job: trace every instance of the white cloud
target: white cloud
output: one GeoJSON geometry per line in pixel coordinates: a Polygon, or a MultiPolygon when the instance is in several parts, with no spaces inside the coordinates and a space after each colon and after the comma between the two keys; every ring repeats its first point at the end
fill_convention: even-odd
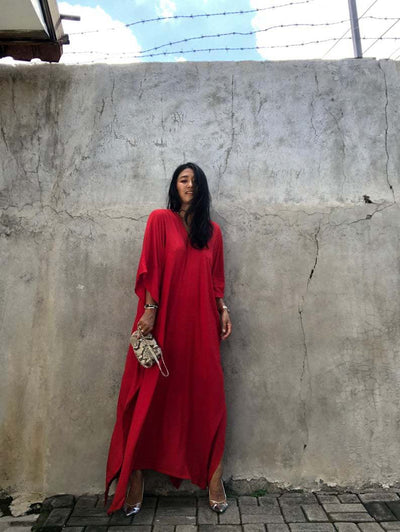
{"type": "Polygon", "coordinates": [[[66,21],[62,22],[65,33],[69,35],[70,45],[64,45],[63,55],[59,63],[72,64],[97,62],[114,63],[138,62],[140,59],[133,57],[141,52],[141,48],[131,30],[120,21],[114,19],[98,6],[94,8],[77,5],[71,5],[66,2],[59,2],[59,9],[62,14],[78,15],[82,18],[80,22],[66,21]],[[82,34],[78,32],[88,32],[82,34]]]}
{"type": "Polygon", "coordinates": [[[157,15],[160,17],[171,17],[175,14],[176,10],[176,4],[171,0],[159,0],[159,4],[156,8],[157,15]]]}
{"type": "MultiPolygon", "coordinates": [[[[274,60],[307,59],[321,58],[328,59],[350,58],[354,57],[351,38],[350,23],[346,22],[342,24],[327,26],[295,26],[287,28],[278,28],[256,34],[256,45],[266,47],[258,51],[263,59],[274,60]],[[335,40],[323,43],[291,47],[283,47],[287,45],[329,39],[337,39],[347,32],[345,37],[328,53],[335,40]],[[272,48],[277,45],[282,47],[272,48]]],[[[255,30],[259,30],[278,25],[334,22],[349,19],[348,2],[333,2],[329,0],[312,0],[308,3],[302,3],[282,8],[268,9],[257,13],[252,20],[252,25],[255,30]]],[[[379,37],[394,21],[375,20],[366,18],[371,15],[378,17],[398,17],[395,12],[398,3],[391,0],[380,0],[379,5],[372,7],[360,21],[360,33],[362,37],[379,37]]],[[[400,42],[393,40],[382,40],[365,53],[365,57],[388,57],[396,48],[400,47],[400,42]]],[[[260,9],[277,4],[276,0],[250,0],[251,7],[260,9]]],[[[357,0],[357,7],[359,18],[371,5],[371,0],[357,0]]],[[[393,38],[400,23],[384,36],[393,38]]],[[[362,50],[367,50],[373,40],[362,41],[362,50]]]]}
{"type": "Polygon", "coordinates": [[[15,60],[11,57],[10,56],[6,56],[6,57],[0,59],[0,64],[6,64],[14,66],[17,66],[18,64],[25,65],[30,65],[39,64],[43,62],[39,59],[35,58],[28,62],[27,61],[23,61],[15,60]]]}
{"type": "Polygon", "coordinates": [[[177,62],[184,62],[188,60],[185,57],[181,56],[177,57],[174,57],[174,60],[177,62]]]}

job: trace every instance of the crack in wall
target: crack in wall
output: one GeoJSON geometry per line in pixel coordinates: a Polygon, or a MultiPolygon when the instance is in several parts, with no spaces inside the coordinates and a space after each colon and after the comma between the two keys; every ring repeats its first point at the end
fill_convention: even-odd
{"type": "MultiPolygon", "coordinates": [[[[277,218],[283,222],[286,226],[292,228],[296,223],[290,224],[288,219],[286,219],[280,215],[275,213],[263,213],[256,211],[249,211],[241,205],[235,205],[235,214],[237,214],[237,208],[245,212],[249,219],[257,221],[265,217],[270,217],[277,218]]],[[[242,222],[235,223],[222,215],[217,209],[213,208],[213,211],[230,226],[235,227],[243,228],[242,222]]],[[[278,212],[287,212],[285,209],[278,212]]],[[[293,212],[302,212],[300,211],[290,211],[293,212]]]]}
{"type": "Polygon", "coordinates": [[[0,129],[2,136],[3,141],[6,147],[7,151],[10,151],[7,141],[4,129],[2,126],[0,129]]]}
{"type": "Polygon", "coordinates": [[[133,221],[139,221],[149,216],[149,214],[142,215],[138,217],[123,215],[113,216],[106,213],[105,211],[101,210],[86,211],[86,214],[73,214],[66,209],[60,210],[55,209],[53,206],[47,204],[43,206],[52,210],[55,214],[60,215],[65,214],[72,219],[80,219],[85,221],[89,220],[94,223],[100,225],[93,217],[93,214],[107,218],[113,220],[125,219],[133,221]]]}
{"type": "Polygon", "coordinates": [[[103,114],[105,107],[105,100],[106,99],[102,98],[102,102],[101,107],[99,110],[97,105],[95,109],[96,112],[93,113],[93,117],[92,134],[96,129],[97,123],[101,118],[103,114]]]}
{"type": "Polygon", "coordinates": [[[144,91],[143,86],[143,81],[146,81],[146,78],[143,79],[145,80],[140,80],[138,92],[138,96],[139,102],[142,98],[143,94],[144,91]]]}
{"type": "Polygon", "coordinates": [[[227,169],[229,162],[230,156],[232,151],[236,133],[234,125],[235,114],[234,111],[234,76],[232,73],[231,80],[231,102],[230,121],[231,131],[230,140],[230,144],[227,148],[225,153],[225,157],[224,166],[223,170],[219,169],[219,175],[217,191],[217,197],[221,196],[220,195],[220,189],[221,179],[224,175],[227,169]]]}
{"type": "Polygon", "coordinates": [[[347,225],[349,225],[363,221],[372,219],[373,216],[378,212],[380,212],[396,204],[396,202],[394,202],[389,204],[384,206],[385,207],[379,208],[379,207],[371,213],[366,215],[366,217],[359,219],[357,219],[347,223],[347,225]]]}
{"type": "Polygon", "coordinates": [[[231,152],[233,148],[233,143],[234,145],[236,130],[235,132],[234,121],[235,117],[234,108],[234,75],[232,75],[231,80],[231,112],[230,114],[231,132],[230,146],[228,149],[226,154],[225,165],[224,174],[226,170],[228,165],[231,152]]]}
{"type": "Polygon", "coordinates": [[[43,199],[43,194],[42,183],[41,183],[39,170],[41,161],[40,148],[40,140],[39,143],[39,152],[37,164],[36,169],[36,174],[39,192],[39,201],[40,205],[42,205],[43,199]]]}
{"type": "MultiPolygon", "coordinates": [[[[372,202],[364,205],[379,205],[372,213],[369,213],[364,217],[353,220],[346,220],[340,223],[336,223],[329,221],[322,223],[322,220],[330,217],[337,209],[341,210],[343,207],[328,207],[328,211],[314,211],[308,212],[303,209],[281,209],[275,213],[268,212],[264,213],[256,211],[249,211],[241,205],[235,205],[235,214],[237,214],[237,208],[246,214],[248,218],[256,221],[266,217],[277,218],[288,228],[295,228],[300,224],[296,218],[291,222],[289,218],[283,216],[287,214],[292,215],[303,214],[308,217],[317,215],[321,215],[321,221],[317,231],[314,236],[316,242],[317,250],[314,265],[309,274],[308,283],[314,274],[318,258],[319,242],[318,235],[322,226],[337,227],[344,225],[349,225],[365,221],[372,219],[375,214],[398,204],[393,202],[386,204],[386,202],[378,203],[372,202]],[[283,213],[282,215],[277,213],[283,213]]],[[[237,223],[222,214],[219,209],[213,208],[213,211],[228,225],[234,227],[244,227],[240,219],[237,223]]],[[[235,216],[235,221],[239,219],[235,216]]]]}
{"type": "Polygon", "coordinates": [[[164,150],[162,148],[160,151],[160,156],[162,164],[163,170],[164,179],[167,180],[167,171],[165,158],[164,154],[164,150]]]}
{"type": "Polygon", "coordinates": [[[377,205],[385,205],[385,206],[381,208],[378,206],[373,212],[366,215],[365,217],[356,219],[351,221],[346,221],[338,223],[327,222],[322,225],[327,226],[339,227],[343,225],[350,225],[372,219],[373,216],[377,213],[382,211],[395,205],[397,206],[397,202],[392,202],[388,204],[382,203],[377,205]]]}
{"type": "Polygon", "coordinates": [[[101,108],[99,112],[99,118],[101,117],[104,111],[105,105],[105,100],[106,99],[102,98],[102,104],[101,108]]]}
{"type": "Polygon", "coordinates": [[[313,275],[315,271],[318,259],[319,247],[318,235],[320,231],[321,227],[321,225],[320,224],[315,234],[314,235],[315,242],[316,244],[316,252],[314,264],[310,272],[307,282],[307,290],[309,285],[309,284],[313,275]]]}
{"type": "Polygon", "coordinates": [[[54,161],[54,172],[55,180],[48,184],[50,187],[48,191],[48,200],[57,206],[62,198],[62,193],[65,192],[62,186],[62,182],[66,177],[64,168],[67,168],[67,163],[65,157],[66,144],[62,140],[62,136],[60,133],[60,125],[61,121],[60,117],[61,111],[61,106],[57,105],[58,99],[55,92],[49,88],[49,95],[46,100],[47,112],[47,116],[52,118],[49,121],[51,125],[53,135],[52,146],[52,161],[54,161]]]}
{"type": "MultiPolygon", "coordinates": [[[[302,419],[305,435],[303,445],[303,455],[308,445],[309,439],[309,429],[307,419],[307,392],[310,397],[312,393],[311,378],[309,363],[309,355],[303,315],[305,302],[308,291],[309,285],[315,273],[318,261],[320,244],[318,237],[321,230],[322,218],[314,235],[316,249],[314,262],[307,280],[306,289],[301,302],[298,306],[298,312],[302,337],[303,349],[303,356],[301,373],[300,378],[300,398],[302,406],[302,419]],[[306,384],[306,376],[308,377],[306,384]]],[[[381,203],[373,212],[365,217],[351,221],[343,222],[339,224],[334,224],[328,223],[323,225],[334,225],[335,227],[343,225],[349,225],[363,221],[370,220],[378,212],[380,212],[397,204],[394,201],[393,203],[383,205],[381,203]]]]}
{"type": "Polygon", "coordinates": [[[114,98],[115,82],[115,76],[116,75],[112,74],[112,85],[110,93],[110,97],[112,112],[112,117],[110,125],[110,131],[116,140],[118,137],[115,126],[118,122],[118,118],[116,109],[115,108],[114,98]]]}
{"type": "Polygon", "coordinates": [[[387,183],[392,193],[393,197],[393,201],[396,202],[395,192],[392,185],[389,180],[389,162],[388,139],[388,115],[387,111],[388,105],[388,91],[386,75],[382,67],[380,62],[378,62],[378,67],[381,71],[383,76],[385,91],[385,104],[384,108],[385,124],[385,146],[386,162],[385,167],[386,177],[387,183]]]}
{"type": "MultiPolygon", "coordinates": [[[[37,158],[33,169],[26,169],[33,167],[33,163],[27,164],[27,168],[23,165],[20,154],[26,146],[22,136],[18,137],[17,141],[19,145],[19,149],[12,149],[13,143],[12,136],[10,139],[10,144],[7,138],[6,131],[2,125],[0,129],[2,139],[7,152],[8,152],[15,163],[17,168],[24,176],[29,183],[34,184],[36,176],[39,193],[40,203],[42,200],[42,187],[39,174],[39,170],[41,161],[41,138],[39,134],[40,128],[40,115],[37,110],[35,114],[36,119],[35,126],[30,135],[30,145],[29,150],[32,155],[32,160],[35,155],[37,158]],[[34,141],[37,141],[38,147],[34,146],[34,141]]],[[[14,185],[17,181],[17,179],[12,179],[8,187],[2,190],[7,190],[10,202],[14,189],[14,185]]],[[[14,96],[14,85],[12,93],[14,96]]]]}
{"type": "Polygon", "coordinates": [[[115,216],[111,216],[107,214],[103,211],[99,211],[100,215],[101,215],[113,220],[120,219],[126,219],[136,221],[140,221],[148,217],[150,213],[136,217],[124,215],[115,216]]]}
{"type": "MultiPolygon", "coordinates": [[[[302,405],[302,418],[303,424],[305,431],[305,437],[303,443],[303,455],[308,445],[309,439],[309,430],[307,418],[307,406],[306,399],[302,394],[304,379],[307,366],[309,388],[311,393],[310,371],[309,369],[308,352],[306,338],[303,321],[303,309],[301,303],[298,307],[298,312],[300,321],[300,325],[302,333],[304,353],[302,365],[302,369],[300,377],[300,397],[302,405]]],[[[303,305],[304,303],[304,296],[303,298],[303,305]]]]}
{"type": "Polygon", "coordinates": [[[321,228],[321,221],[320,219],[318,227],[314,234],[314,238],[316,249],[314,262],[307,280],[305,293],[302,297],[302,301],[298,306],[298,312],[302,336],[303,348],[303,355],[302,368],[300,378],[300,398],[302,406],[302,419],[304,428],[305,436],[303,444],[303,455],[308,445],[309,439],[309,430],[307,416],[307,404],[312,393],[311,380],[311,376],[309,364],[309,356],[303,318],[304,306],[310,282],[315,272],[318,260],[319,252],[319,242],[318,238],[321,228]],[[306,374],[308,375],[307,384],[305,383],[306,374]]]}
{"type": "MultiPolygon", "coordinates": [[[[319,242],[318,237],[321,227],[339,227],[343,225],[350,225],[372,219],[375,214],[393,206],[397,206],[397,203],[386,204],[382,203],[371,213],[364,217],[349,221],[345,221],[338,223],[329,222],[322,223],[322,219],[330,215],[336,209],[332,206],[328,211],[316,211],[308,212],[303,209],[284,209],[277,211],[280,213],[298,214],[300,213],[308,216],[322,215],[321,221],[314,236],[316,247],[316,254],[312,268],[308,277],[307,288],[315,272],[318,260],[319,248],[319,242]]],[[[31,219],[39,214],[48,207],[54,213],[58,215],[66,214],[71,218],[78,218],[85,219],[85,216],[81,214],[73,214],[66,209],[57,209],[52,205],[48,203],[43,204],[38,200],[30,202],[26,202],[20,205],[9,203],[1,207],[0,211],[5,213],[9,210],[15,210],[18,214],[25,210],[25,208],[37,209],[33,216],[28,216],[22,212],[21,218],[31,219]]],[[[242,206],[237,205],[234,209],[239,209],[245,213],[248,217],[254,219],[255,221],[270,217],[279,219],[286,227],[292,228],[300,224],[296,220],[291,223],[289,219],[277,213],[263,213],[256,211],[250,212],[242,206]]],[[[96,216],[105,217],[112,220],[125,219],[135,221],[139,221],[147,217],[148,213],[138,217],[125,215],[121,215],[113,216],[106,213],[107,209],[93,209],[87,212],[87,218],[94,222],[91,216],[96,216]]],[[[220,210],[213,208],[213,212],[219,216],[227,226],[238,227],[240,228],[244,226],[240,220],[236,223],[224,215],[220,210]]]]}
{"type": "Polygon", "coordinates": [[[313,119],[314,117],[314,105],[315,101],[319,98],[319,84],[317,74],[315,71],[314,76],[314,77],[316,85],[316,95],[312,98],[311,103],[311,110],[310,119],[312,130],[313,128],[315,138],[317,138],[317,132],[314,123],[313,119]]]}
{"type": "Polygon", "coordinates": [[[53,211],[56,215],[65,214],[72,219],[78,219],[82,220],[89,219],[91,222],[96,223],[94,219],[88,214],[88,212],[87,211],[85,215],[79,214],[80,215],[75,215],[71,213],[67,210],[66,209],[58,210],[56,209],[52,206],[48,204],[43,207],[47,208],[53,211]]]}
{"type": "Polygon", "coordinates": [[[110,96],[110,98],[111,102],[113,108],[114,106],[114,98],[115,80],[115,76],[116,75],[112,74],[112,86],[110,96]]]}
{"type": "Polygon", "coordinates": [[[266,97],[262,98],[261,95],[261,94],[258,90],[259,100],[259,104],[257,112],[257,116],[259,115],[263,106],[268,102],[268,98],[266,97]]]}
{"type": "Polygon", "coordinates": [[[87,211],[83,214],[73,214],[66,209],[58,210],[50,204],[42,204],[38,201],[24,203],[21,207],[12,204],[2,207],[0,212],[6,213],[7,210],[15,209],[17,213],[21,213],[26,207],[34,208],[39,204],[42,209],[30,216],[26,216],[26,214],[17,217],[20,219],[27,219],[29,220],[33,218],[42,211],[49,209],[58,216],[65,215],[72,219],[79,219],[84,221],[89,220],[94,223],[99,223],[92,217],[95,215],[114,220],[125,219],[133,221],[140,221],[143,219],[148,217],[150,213],[138,216],[139,217],[124,215],[113,216],[106,213],[105,210],[97,209],[91,211],[87,211]]]}
{"type": "Polygon", "coordinates": [[[18,116],[16,105],[15,96],[15,91],[16,77],[15,75],[11,75],[11,92],[12,104],[13,112],[14,116],[18,116]]]}

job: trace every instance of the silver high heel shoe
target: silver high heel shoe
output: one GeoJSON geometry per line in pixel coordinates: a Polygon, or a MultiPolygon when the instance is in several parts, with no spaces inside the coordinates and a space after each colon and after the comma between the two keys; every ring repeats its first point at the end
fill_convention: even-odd
{"type": "MultiPolygon", "coordinates": [[[[135,515],[140,511],[142,504],[143,500],[144,488],[144,478],[142,478],[142,490],[141,499],[140,501],[133,504],[128,504],[125,499],[125,502],[123,508],[124,513],[128,517],[134,515],[135,515]]],[[[130,485],[128,493],[126,497],[127,498],[129,494],[131,487],[131,485],[130,485]]]]}
{"type": "Polygon", "coordinates": [[[225,491],[223,482],[221,481],[222,485],[225,499],[222,501],[217,501],[209,498],[209,503],[210,507],[213,511],[217,513],[221,513],[225,512],[228,507],[228,504],[225,491]]]}

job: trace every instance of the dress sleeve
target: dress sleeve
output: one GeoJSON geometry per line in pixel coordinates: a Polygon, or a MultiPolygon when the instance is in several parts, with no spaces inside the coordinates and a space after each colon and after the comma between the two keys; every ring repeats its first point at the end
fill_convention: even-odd
{"type": "Polygon", "coordinates": [[[214,296],[223,298],[224,296],[225,279],[224,276],[224,263],[223,242],[221,229],[216,225],[214,229],[216,233],[213,251],[213,263],[212,274],[213,280],[214,296]]]}
{"type": "Polygon", "coordinates": [[[137,271],[135,287],[135,292],[140,299],[145,302],[146,289],[150,293],[153,299],[160,304],[160,297],[162,280],[164,267],[165,247],[165,230],[164,217],[159,214],[161,213],[153,210],[148,219],[144,235],[142,250],[137,271]]]}

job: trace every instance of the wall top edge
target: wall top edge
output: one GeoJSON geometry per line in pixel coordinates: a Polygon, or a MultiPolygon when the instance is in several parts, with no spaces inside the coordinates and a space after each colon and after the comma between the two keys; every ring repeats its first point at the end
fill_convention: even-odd
{"type": "Polygon", "coordinates": [[[228,68],[231,66],[240,66],[244,65],[257,66],[279,66],[312,64],[327,65],[337,65],[350,63],[367,64],[387,63],[400,64],[399,61],[388,59],[364,58],[360,59],[354,58],[347,58],[343,59],[334,59],[330,60],[318,59],[311,59],[307,60],[303,59],[295,60],[267,61],[257,61],[253,60],[239,61],[196,61],[174,62],[142,62],[120,63],[111,63],[77,64],[50,63],[18,64],[0,64],[0,69],[4,70],[9,69],[51,69],[88,69],[103,68],[124,69],[132,67],[137,68],[144,68],[154,66],[166,68],[186,69],[195,66],[211,66],[218,65],[219,69],[223,64],[228,68]]]}

